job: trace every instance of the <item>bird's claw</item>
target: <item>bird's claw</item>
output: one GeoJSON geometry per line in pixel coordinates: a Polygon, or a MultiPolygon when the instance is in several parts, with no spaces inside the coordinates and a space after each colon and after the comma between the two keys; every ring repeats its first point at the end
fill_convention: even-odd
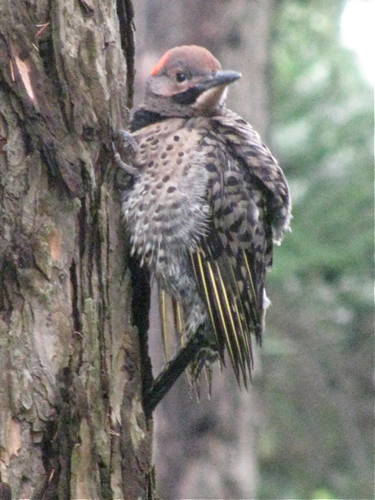
{"type": "Polygon", "coordinates": [[[111,146],[114,157],[115,162],[118,168],[119,168],[129,175],[133,177],[139,176],[139,171],[134,167],[128,164],[127,162],[131,163],[134,159],[137,148],[137,143],[133,136],[129,133],[123,130],[119,130],[113,134],[113,139],[111,143],[111,146]],[[123,160],[124,157],[126,161],[123,160]]]}

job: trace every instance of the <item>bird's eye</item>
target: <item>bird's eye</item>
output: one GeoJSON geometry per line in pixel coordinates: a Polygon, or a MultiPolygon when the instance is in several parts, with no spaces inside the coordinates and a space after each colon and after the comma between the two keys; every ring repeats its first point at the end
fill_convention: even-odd
{"type": "Polygon", "coordinates": [[[177,73],[176,74],[176,79],[178,83],[181,83],[185,81],[186,80],[186,76],[183,72],[179,72],[177,73]]]}

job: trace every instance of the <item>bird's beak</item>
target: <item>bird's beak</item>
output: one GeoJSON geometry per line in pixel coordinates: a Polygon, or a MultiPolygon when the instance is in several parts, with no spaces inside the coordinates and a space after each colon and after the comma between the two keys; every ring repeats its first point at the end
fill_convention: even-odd
{"type": "Polygon", "coordinates": [[[217,71],[208,77],[204,80],[197,83],[192,86],[185,91],[174,95],[173,100],[178,103],[184,105],[191,105],[196,102],[200,95],[201,95],[210,89],[223,86],[224,87],[237,80],[242,76],[239,72],[223,70],[225,71],[217,71]]]}
{"type": "Polygon", "coordinates": [[[225,85],[226,86],[242,77],[240,73],[234,71],[226,70],[222,70],[216,72],[206,80],[204,82],[200,82],[196,87],[198,88],[200,92],[204,92],[204,91],[214,87],[225,85]]]}

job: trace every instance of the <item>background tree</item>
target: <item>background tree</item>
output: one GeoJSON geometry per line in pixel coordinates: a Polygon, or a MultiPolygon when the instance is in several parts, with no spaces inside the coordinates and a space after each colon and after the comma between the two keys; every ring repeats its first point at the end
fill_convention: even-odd
{"type": "Polygon", "coordinates": [[[286,0],[279,3],[274,20],[272,51],[272,136],[282,164],[287,166],[294,202],[291,238],[286,238],[277,256],[277,263],[270,277],[273,306],[269,311],[268,322],[271,338],[265,341],[263,350],[262,395],[267,424],[262,428],[259,458],[262,479],[258,498],[372,498],[374,481],[373,360],[373,148],[373,92],[360,74],[353,54],[342,47],[340,40],[340,19],[346,1],[338,0],[329,3],[286,0]]]}
{"type": "Polygon", "coordinates": [[[58,499],[79,498],[137,498],[145,492],[146,477],[150,464],[150,432],[147,428],[142,408],[140,362],[138,334],[131,324],[131,294],[121,222],[119,197],[113,187],[113,171],[109,146],[113,128],[126,128],[133,70],[132,11],[130,1],[35,1],[6,0],[0,3],[0,377],[0,479],[12,487],[13,498],[58,499]]]}

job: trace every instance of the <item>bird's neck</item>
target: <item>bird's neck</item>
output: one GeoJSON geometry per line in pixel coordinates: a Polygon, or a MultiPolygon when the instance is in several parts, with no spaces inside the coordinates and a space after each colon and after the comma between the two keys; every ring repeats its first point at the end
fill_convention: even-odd
{"type": "MultiPolygon", "coordinates": [[[[192,118],[195,116],[182,116],[177,113],[175,117],[173,114],[159,112],[149,109],[143,105],[135,112],[131,121],[130,126],[130,130],[133,132],[138,130],[149,125],[171,118],[185,118],[187,119],[192,118]]],[[[194,117],[205,116],[209,117],[220,116],[224,116],[228,110],[223,102],[218,110],[217,109],[210,114],[205,115],[203,114],[194,117]]]]}

